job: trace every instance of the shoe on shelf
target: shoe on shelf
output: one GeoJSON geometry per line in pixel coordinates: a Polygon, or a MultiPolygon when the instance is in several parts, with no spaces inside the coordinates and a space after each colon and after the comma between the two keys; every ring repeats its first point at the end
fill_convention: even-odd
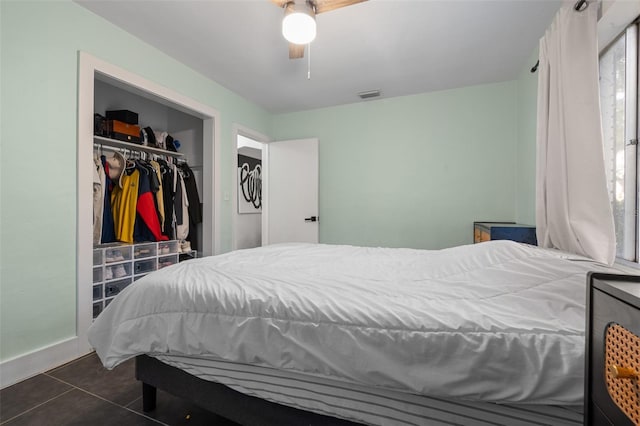
{"type": "Polygon", "coordinates": [[[105,280],[109,280],[113,279],[113,272],[111,267],[107,267],[106,269],[105,267],[105,280]]]}
{"type": "Polygon", "coordinates": [[[124,258],[120,250],[115,249],[113,250],[107,250],[106,253],[106,261],[107,263],[111,263],[124,260],[124,258]]]}
{"type": "Polygon", "coordinates": [[[187,240],[180,242],[180,248],[182,253],[190,253],[192,250],[190,243],[190,241],[185,241],[187,240]]]}
{"type": "Polygon", "coordinates": [[[121,265],[117,265],[115,268],[114,274],[116,278],[121,278],[128,275],[124,267],[124,265],[120,264],[121,265]]]}

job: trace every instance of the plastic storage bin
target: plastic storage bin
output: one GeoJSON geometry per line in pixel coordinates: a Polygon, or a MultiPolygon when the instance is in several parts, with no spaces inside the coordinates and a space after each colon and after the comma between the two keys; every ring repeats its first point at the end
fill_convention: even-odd
{"type": "Polygon", "coordinates": [[[132,279],[130,277],[125,279],[110,282],[104,284],[104,297],[107,298],[115,296],[125,288],[132,283],[132,279]]]}
{"type": "Polygon", "coordinates": [[[93,319],[94,319],[102,312],[103,308],[103,302],[101,301],[97,302],[94,302],[92,306],[93,306],[93,319]]]}
{"type": "Polygon", "coordinates": [[[156,243],[149,243],[147,244],[138,244],[134,245],[133,251],[133,255],[134,259],[139,259],[151,257],[156,257],[156,243]]]}
{"type": "Polygon", "coordinates": [[[179,255],[175,254],[173,255],[163,256],[158,258],[158,269],[161,269],[175,264],[178,263],[178,256],[179,255]]]}
{"type": "Polygon", "coordinates": [[[93,264],[94,266],[101,265],[103,262],[103,250],[100,248],[95,248],[93,251],[93,264]]]}
{"type": "Polygon", "coordinates": [[[146,275],[158,269],[176,264],[180,261],[179,257],[180,243],[176,240],[156,242],[145,242],[129,245],[118,243],[111,243],[95,246],[93,252],[93,306],[94,319],[100,314],[117,294],[125,288],[146,275]]]}
{"type": "Polygon", "coordinates": [[[103,270],[101,266],[99,266],[93,268],[93,283],[95,283],[103,281],[103,270]]]}
{"type": "Polygon", "coordinates": [[[156,270],[156,259],[155,258],[151,259],[141,260],[134,262],[134,274],[138,275],[139,274],[146,274],[152,271],[156,270]]]}
{"type": "Polygon", "coordinates": [[[122,246],[105,247],[104,251],[104,260],[106,264],[121,262],[131,260],[132,256],[131,250],[133,246],[127,245],[122,246]]]}
{"type": "Polygon", "coordinates": [[[104,269],[104,280],[107,281],[126,277],[131,276],[131,263],[122,263],[118,264],[106,265],[104,269]]]}
{"type": "Polygon", "coordinates": [[[172,240],[168,241],[163,241],[158,243],[158,253],[159,257],[161,255],[176,254],[178,253],[179,243],[177,240],[172,240]]]}
{"type": "Polygon", "coordinates": [[[96,301],[101,300],[103,296],[102,297],[103,291],[103,284],[93,285],[93,300],[96,301]]]}

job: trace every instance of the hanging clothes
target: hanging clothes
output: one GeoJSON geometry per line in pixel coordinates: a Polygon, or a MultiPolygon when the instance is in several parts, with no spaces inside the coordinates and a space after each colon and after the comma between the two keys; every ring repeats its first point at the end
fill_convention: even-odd
{"type": "Polygon", "coordinates": [[[164,228],[165,214],[164,209],[163,194],[162,175],[160,165],[157,161],[150,161],[150,164],[157,176],[158,182],[158,190],[154,191],[155,201],[157,211],[160,224],[161,232],[162,232],[164,228]]]}
{"type": "Polygon", "coordinates": [[[163,229],[163,234],[171,239],[175,239],[175,225],[174,202],[175,193],[174,186],[174,177],[173,168],[165,160],[159,160],[162,176],[163,201],[164,217],[165,217],[163,229]]]}
{"type": "Polygon", "coordinates": [[[140,173],[138,189],[138,197],[136,207],[136,219],[134,227],[134,241],[159,241],[168,240],[168,237],[162,235],[154,199],[151,189],[153,185],[153,181],[152,177],[155,176],[155,171],[149,169],[145,163],[138,161],[136,164],[136,170],[140,173]]]}
{"type": "MultiPolygon", "coordinates": [[[[173,179],[174,201],[173,210],[174,208],[175,221],[176,227],[183,224],[182,196],[181,179],[176,166],[172,164],[173,179]]],[[[176,235],[176,239],[179,239],[176,235]]]]}
{"type": "Polygon", "coordinates": [[[189,233],[189,222],[188,199],[183,179],[181,170],[174,165],[174,179],[176,184],[174,208],[176,219],[176,240],[185,241],[189,233]]]}
{"type": "Polygon", "coordinates": [[[184,162],[179,166],[182,171],[183,179],[186,190],[188,202],[189,226],[189,232],[186,239],[190,241],[192,249],[197,249],[198,245],[198,240],[197,225],[202,223],[202,202],[201,204],[195,176],[192,170],[186,162],[184,162]]]}
{"type": "Polygon", "coordinates": [[[135,241],[133,239],[135,222],[140,172],[134,167],[131,169],[127,168],[123,173],[120,180],[123,187],[116,186],[112,193],[111,202],[114,218],[114,227],[116,239],[122,242],[131,244],[135,241]]]}
{"type": "Polygon", "coordinates": [[[149,241],[165,241],[171,239],[178,239],[182,241],[193,241],[197,245],[196,225],[202,221],[202,209],[193,172],[186,163],[179,167],[168,161],[161,159],[149,161],[145,159],[126,160],[117,150],[111,157],[102,156],[94,159],[94,245],[113,242],[131,243],[149,241]],[[191,208],[189,199],[195,200],[191,208]]]}
{"type": "Polygon", "coordinates": [[[105,184],[103,187],[104,192],[103,203],[102,226],[101,244],[116,242],[117,240],[115,233],[114,223],[111,202],[112,191],[114,186],[109,173],[109,165],[105,156],[103,154],[100,158],[105,174],[105,184]]]}
{"type": "Polygon", "coordinates": [[[136,206],[136,213],[134,225],[133,236],[134,242],[141,242],[154,241],[156,240],[153,234],[145,222],[140,212],[148,213],[147,206],[141,206],[141,203],[146,204],[144,200],[147,200],[150,193],[149,186],[148,171],[142,167],[140,162],[138,159],[135,163],[135,167],[139,174],[139,179],[138,192],[136,206]]]}
{"type": "Polygon", "coordinates": [[[105,189],[106,181],[104,168],[100,159],[96,156],[94,156],[93,163],[93,244],[97,245],[101,243],[102,233],[102,228],[104,205],[105,189]]]}

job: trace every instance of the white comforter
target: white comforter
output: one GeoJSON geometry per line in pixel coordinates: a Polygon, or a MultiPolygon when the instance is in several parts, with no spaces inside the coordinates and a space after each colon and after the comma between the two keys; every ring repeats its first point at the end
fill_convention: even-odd
{"type": "Polygon", "coordinates": [[[105,366],[111,368],[129,358],[142,353],[202,356],[306,373],[341,380],[428,395],[492,401],[555,404],[581,403],[583,390],[586,271],[605,269],[585,259],[504,240],[435,251],[303,244],[276,245],[190,261],[152,273],[125,289],[94,322],[88,336],[105,366]]]}

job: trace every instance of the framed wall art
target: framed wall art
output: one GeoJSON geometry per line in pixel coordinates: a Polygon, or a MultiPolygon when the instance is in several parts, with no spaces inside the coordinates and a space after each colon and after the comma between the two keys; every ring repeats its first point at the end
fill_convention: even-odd
{"type": "Polygon", "coordinates": [[[237,194],[238,206],[238,213],[242,214],[261,213],[262,207],[262,194],[261,165],[261,160],[243,155],[238,154],[237,164],[238,182],[237,194]]]}

